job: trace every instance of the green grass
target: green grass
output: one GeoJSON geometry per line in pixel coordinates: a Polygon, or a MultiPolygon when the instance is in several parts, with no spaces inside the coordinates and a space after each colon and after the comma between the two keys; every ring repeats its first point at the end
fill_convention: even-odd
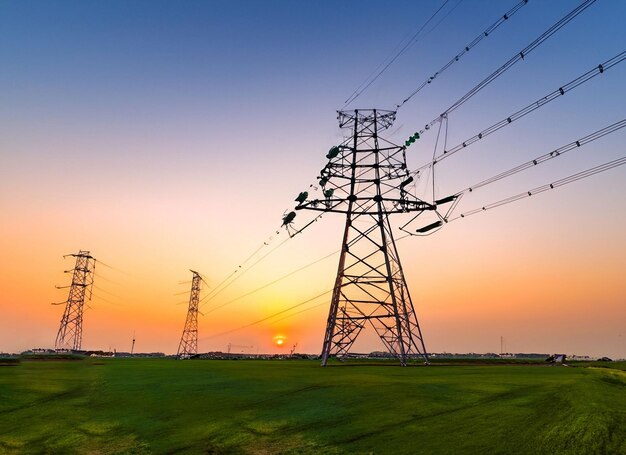
{"type": "Polygon", "coordinates": [[[168,359],[90,359],[64,362],[23,361],[17,366],[0,367],[0,453],[81,453],[102,454],[125,453],[286,453],[317,454],[374,453],[378,454],[525,453],[626,453],[626,376],[624,364],[615,363],[606,368],[530,366],[526,365],[400,367],[388,364],[319,367],[316,361],[180,361],[168,359]]]}

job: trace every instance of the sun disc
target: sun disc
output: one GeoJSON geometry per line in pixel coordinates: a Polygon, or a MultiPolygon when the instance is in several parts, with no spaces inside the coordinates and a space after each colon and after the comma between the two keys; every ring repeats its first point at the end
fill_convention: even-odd
{"type": "Polygon", "coordinates": [[[277,335],[272,339],[274,340],[274,344],[278,347],[282,347],[284,346],[286,341],[286,337],[283,335],[277,335]]]}

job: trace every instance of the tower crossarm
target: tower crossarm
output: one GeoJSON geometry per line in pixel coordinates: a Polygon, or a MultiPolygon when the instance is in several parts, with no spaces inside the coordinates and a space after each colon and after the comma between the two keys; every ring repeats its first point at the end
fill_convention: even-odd
{"type": "MultiPolygon", "coordinates": [[[[357,212],[366,215],[373,215],[379,213],[374,204],[380,202],[389,207],[382,213],[391,214],[395,214],[422,211],[432,211],[437,210],[437,206],[418,199],[414,200],[410,200],[399,198],[387,198],[374,196],[373,198],[355,196],[351,199],[360,209],[352,210],[352,213],[357,212]]],[[[348,214],[348,208],[349,198],[342,199],[336,198],[323,200],[315,199],[295,207],[296,210],[309,210],[323,212],[348,214]]]]}

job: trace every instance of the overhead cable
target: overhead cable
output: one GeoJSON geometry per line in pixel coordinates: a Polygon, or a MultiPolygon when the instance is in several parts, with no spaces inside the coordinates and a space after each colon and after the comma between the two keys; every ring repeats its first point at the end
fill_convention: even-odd
{"type": "Polygon", "coordinates": [[[584,0],[582,3],[554,24],[537,38],[482,81],[475,86],[436,118],[429,123],[425,125],[420,134],[429,129],[436,123],[440,121],[466,102],[481,90],[509,69],[516,63],[523,59],[530,53],[587,8],[597,0],[584,0]]]}
{"type": "MultiPolygon", "coordinates": [[[[233,281],[237,279],[236,275],[241,272],[243,266],[251,260],[264,248],[270,245],[275,236],[279,235],[281,231],[277,229],[274,234],[273,234],[256,249],[243,261],[237,266],[233,272],[232,272],[217,285],[206,295],[199,301],[201,302],[207,299],[211,299],[225,288],[231,285],[232,283],[228,281],[235,277],[233,281]]],[[[290,238],[285,239],[279,246],[285,243],[290,238]]],[[[263,260],[269,253],[262,257],[263,260]]],[[[257,264],[257,260],[251,267],[257,264]]],[[[204,283],[208,285],[208,283],[203,279],[204,283]]],[[[275,247],[270,253],[277,249],[275,247]]]]}
{"type": "Polygon", "coordinates": [[[210,339],[215,338],[238,331],[261,323],[271,319],[275,317],[288,312],[296,308],[300,307],[325,295],[331,292],[333,289],[329,289],[313,297],[307,299],[297,304],[275,313],[271,315],[256,321],[240,327],[226,331],[207,337],[202,338],[202,340],[210,339]]]}
{"type": "Polygon", "coordinates": [[[555,158],[562,156],[572,150],[576,149],[607,135],[626,127],[626,118],[586,136],[538,157],[529,161],[514,167],[482,181],[456,193],[458,195],[467,192],[471,192],[477,189],[488,185],[533,167],[555,158]]]}
{"type": "Polygon", "coordinates": [[[522,0],[486,29],[471,42],[463,48],[464,49],[454,57],[446,64],[426,80],[419,86],[406,98],[396,106],[396,111],[406,103],[420,91],[456,62],[459,61],[462,56],[468,52],[481,41],[488,36],[520,9],[529,2],[526,0],[522,0]]]}
{"type": "Polygon", "coordinates": [[[506,126],[530,113],[588,81],[598,75],[602,74],[612,67],[626,60],[626,51],[623,51],[612,58],[596,66],[580,76],[543,97],[512,114],[506,118],[492,125],[466,140],[455,146],[446,150],[445,147],[443,152],[434,158],[431,162],[415,169],[412,173],[416,173],[437,163],[476,142],[506,126]]]}
{"type": "MultiPolygon", "coordinates": [[[[410,46],[416,42],[419,36],[424,29],[445,6],[450,0],[445,0],[443,4],[441,5],[406,43],[376,74],[376,70],[348,97],[344,103],[343,109],[348,105],[355,100],[381,76],[410,46]]],[[[382,63],[378,68],[383,65],[382,63]]]]}
{"type": "Polygon", "coordinates": [[[617,167],[626,164],[626,156],[620,158],[569,176],[551,183],[534,188],[530,190],[486,205],[460,214],[456,217],[452,218],[447,221],[452,221],[467,217],[475,214],[518,201],[537,194],[574,182],[617,167]]]}
{"type": "Polygon", "coordinates": [[[289,277],[310,267],[318,263],[335,255],[341,251],[337,250],[333,252],[324,256],[313,261],[278,278],[264,284],[254,289],[217,306],[212,308],[205,312],[206,315],[232,303],[242,299],[258,292],[289,277]]]}
{"type": "Polygon", "coordinates": [[[210,301],[231,285],[246,273],[282,246],[293,237],[288,237],[279,244],[257,260],[245,269],[241,270],[243,263],[225,280],[220,284],[224,284],[220,289],[213,293],[209,294],[200,300],[200,309],[210,301]],[[225,282],[229,279],[231,280],[227,283],[225,282]],[[238,272],[239,274],[235,276],[238,272]]]}

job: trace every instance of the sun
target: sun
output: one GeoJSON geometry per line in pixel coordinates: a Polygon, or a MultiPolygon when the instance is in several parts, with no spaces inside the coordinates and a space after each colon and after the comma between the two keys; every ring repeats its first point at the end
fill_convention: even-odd
{"type": "Polygon", "coordinates": [[[277,335],[273,337],[274,343],[279,348],[284,346],[286,342],[286,337],[283,335],[277,335]]]}

